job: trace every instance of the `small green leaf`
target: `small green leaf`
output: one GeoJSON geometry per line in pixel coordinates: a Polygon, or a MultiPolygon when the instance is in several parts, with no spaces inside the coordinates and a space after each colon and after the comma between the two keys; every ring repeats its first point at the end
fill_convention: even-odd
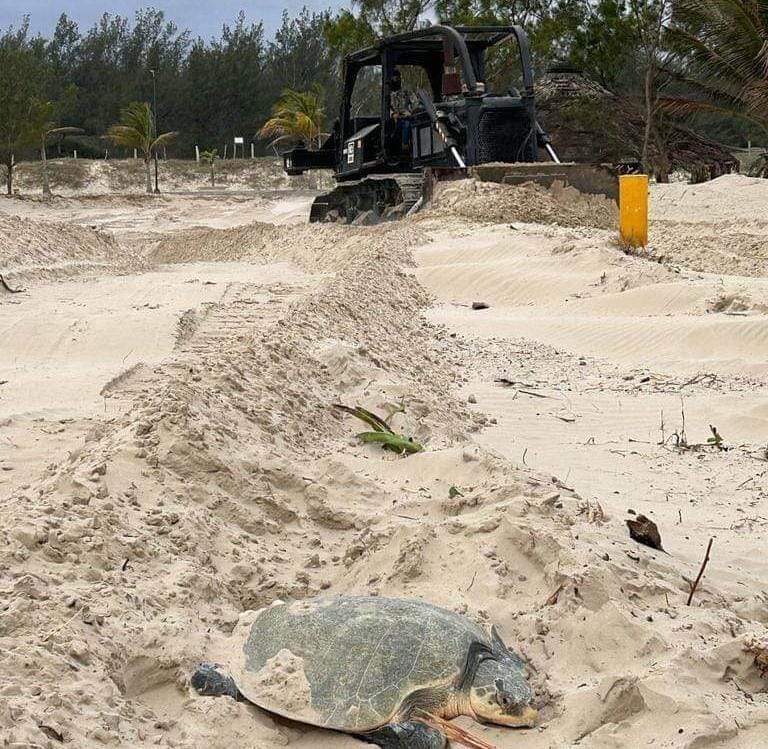
{"type": "Polygon", "coordinates": [[[712,436],[707,439],[707,443],[715,446],[719,448],[723,442],[723,438],[714,425],[709,426],[712,436]]]}
{"type": "Polygon", "coordinates": [[[354,416],[370,426],[373,429],[377,431],[392,433],[391,429],[384,419],[369,411],[359,406],[353,407],[346,406],[342,404],[334,404],[334,407],[354,416]]]}
{"type": "Polygon", "coordinates": [[[464,497],[464,495],[455,485],[451,485],[448,492],[449,498],[452,499],[458,496],[464,497]]]}
{"type": "Polygon", "coordinates": [[[412,454],[423,451],[423,447],[419,444],[401,435],[385,432],[376,431],[372,432],[363,432],[356,435],[365,443],[379,443],[385,448],[401,454],[406,453],[412,454]]]}

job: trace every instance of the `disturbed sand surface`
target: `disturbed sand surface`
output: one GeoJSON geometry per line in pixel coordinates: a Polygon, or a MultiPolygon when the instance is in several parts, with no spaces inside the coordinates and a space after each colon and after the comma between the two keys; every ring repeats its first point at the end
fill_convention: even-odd
{"type": "Polygon", "coordinates": [[[747,749],[768,746],[768,683],[745,646],[756,638],[768,645],[768,561],[764,553],[768,513],[768,234],[756,207],[768,205],[768,184],[734,176],[701,186],[670,185],[654,188],[652,245],[643,257],[620,254],[601,205],[570,202],[564,226],[557,226],[557,200],[538,204],[526,224],[532,194],[506,187],[496,196],[450,196],[411,220],[372,228],[279,225],[307,209],[306,196],[260,197],[65,198],[51,204],[0,201],[0,270],[20,295],[0,291],[0,325],[4,343],[0,377],[0,734],[10,746],[353,747],[361,742],[274,718],[249,705],[193,695],[188,678],[199,660],[225,660],[239,615],[275,601],[345,593],[416,596],[497,625],[505,640],[530,661],[543,722],[537,729],[513,731],[462,723],[498,747],[545,749],[644,747],[747,749]],[[424,453],[399,459],[355,439],[359,426],[329,407],[339,401],[383,412],[391,402],[406,406],[393,424],[426,446],[424,453]],[[667,554],[630,541],[625,523],[633,510],[657,521],[667,554]],[[710,537],[713,556],[690,607],[685,603],[710,537]],[[727,450],[706,443],[715,425],[727,450]]]}

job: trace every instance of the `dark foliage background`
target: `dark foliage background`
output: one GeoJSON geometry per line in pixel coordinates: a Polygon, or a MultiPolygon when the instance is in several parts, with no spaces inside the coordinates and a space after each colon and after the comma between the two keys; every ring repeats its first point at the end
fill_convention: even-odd
{"type": "MultiPolygon", "coordinates": [[[[222,151],[238,135],[256,143],[257,153],[265,153],[269,146],[254,137],[283,89],[309,90],[317,85],[324,91],[326,112],[332,120],[338,108],[341,55],[370,42],[375,36],[417,27],[436,18],[463,23],[513,22],[522,24],[529,33],[538,73],[554,60],[568,60],[578,65],[593,79],[630,100],[643,97],[643,60],[632,0],[355,0],[349,8],[336,13],[304,10],[293,18],[284,13],[282,23],[272,38],[267,38],[262,23],[247,23],[243,13],[212,39],[194,38],[155,8],[143,9],[131,19],[106,13],[91,28],[81,29],[64,13],[50,39],[30,34],[28,24],[0,31],[0,150],[15,152],[17,159],[35,155],[35,145],[24,133],[24,121],[35,107],[47,106],[59,124],[83,128],[85,136],[69,137],[51,145],[51,156],[77,148],[82,156],[103,156],[107,146],[102,136],[119,117],[121,108],[132,101],[152,101],[152,72],[156,71],[159,131],[174,130],[180,133],[167,155],[192,158],[195,146],[222,151]]],[[[745,145],[748,138],[760,138],[765,132],[736,118],[702,116],[696,124],[700,131],[734,145],[745,145]]],[[[676,93],[685,93],[685,85],[674,84],[676,93]]]]}

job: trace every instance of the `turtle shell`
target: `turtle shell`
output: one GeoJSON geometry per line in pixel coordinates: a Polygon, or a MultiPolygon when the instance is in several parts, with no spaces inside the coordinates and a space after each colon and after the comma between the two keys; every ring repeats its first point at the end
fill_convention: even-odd
{"type": "Polygon", "coordinates": [[[232,665],[232,673],[239,689],[247,699],[262,708],[294,720],[350,733],[368,732],[399,719],[402,702],[416,690],[442,688],[447,694],[463,673],[471,643],[479,642],[490,648],[490,638],[483,630],[465,617],[417,600],[389,599],[374,597],[341,597],[275,605],[263,610],[245,631],[236,631],[234,636],[245,639],[232,665]]]}

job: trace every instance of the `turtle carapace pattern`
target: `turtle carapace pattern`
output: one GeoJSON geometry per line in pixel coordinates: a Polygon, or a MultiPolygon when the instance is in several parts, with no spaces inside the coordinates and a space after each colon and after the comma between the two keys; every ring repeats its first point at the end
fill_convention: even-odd
{"type": "Polygon", "coordinates": [[[277,604],[263,610],[246,630],[233,635],[244,637],[235,662],[230,665],[231,679],[210,665],[202,665],[191,681],[200,694],[240,696],[266,710],[294,720],[355,735],[389,749],[440,749],[447,743],[439,731],[417,720],[420,714],[429,713],[448,720],[465,714],[479,721],[511,726],[530,726],[536,723],[537,713],[530,705],[533,695],[526,678],[526,665],[506,647],[493,629],[490,634],[464,616],[418,600],[364,596],[319,599],[277,604]]]}

